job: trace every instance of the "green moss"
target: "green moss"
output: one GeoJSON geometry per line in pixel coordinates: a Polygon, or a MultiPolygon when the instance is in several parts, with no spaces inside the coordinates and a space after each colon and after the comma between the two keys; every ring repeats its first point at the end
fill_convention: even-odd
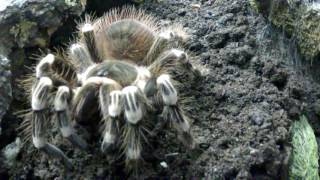
{"type": "Polygon", "coordinates": [[[24,62],[26,58],[24,51],[22,48],[21,48],[14,50],[10,55],[10,59],[12,59],[15,61],[12,61],[12,69],[13,71],[17,71],[22,68],[23,68],[24,64],[25,64],[24,62]]]}
{"type": "Polygon", "coordinates": [[[17,42],[20,47],[23,47],[23,44],[28,41],[31,35],[33,29],[36,28],[37,24],[34,22],[26,21],[22,21],[18,24],[17,24],[10,29],[10,33],[14,36],[17,42]]]}
{"type": "Polygon", "coordinates": [[[259,2],[258,2],[255,0],[249,0],[249,3],[251,7],[254,11],[259,12],[260,6],[259,2]]]}
{"type": "Polygon", "coordinates": [[[298,40],[300,50],[302,54],[311,59],[320,55],[320,28],[319,24],[320,20],[320,15],[314,10],[301,10],[300,15],[301,13],[301,18],[298,22],[297,20],[296,26],[298,29],[295,33],[297,37],[301,37],[298,40]]]}
{"type": "Polygon", "coordinates": [[[299,121],[294,122],[292,130],[292,152],[290,160],[289,175],[289,179],[294,180],[298,179],[311,180],[319,180],[318,167],[319,167],[318,162],[318,148],[316,139],[313,130],[309,124],[305,116],[301,116],[299,121]]]}
{"type": "Polygon", "coordinates": [[[294,31],[295,27],[295,22],[294,15],[295,13],[290,10],[288,4],[281,2],[276,1],[271,4],[271,6],[269,16],[269,20],[276,26],[284,30],[289,34],[292,35],[294,31]]]}

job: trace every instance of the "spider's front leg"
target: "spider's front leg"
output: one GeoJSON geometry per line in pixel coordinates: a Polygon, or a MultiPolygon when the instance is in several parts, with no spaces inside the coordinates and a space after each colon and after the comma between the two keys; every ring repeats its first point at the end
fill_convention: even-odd
{"type": "Polygon", "coordinates": [[[166,122],[168,122],[173,123],[174,127],[177,131],[179,136],[178,137],[184,145],[192,149],[195,145],[193,139],[193,138],[190,133],[190,125],[186,117],[179,106],[178,101],[178,95],[177,91],[174,86],[169,75],[167,74],[161,74],[157,79],[157,86],[160,92],[162,99],[164,107],[163,109],[162,116],[166,122]]]}
{"type": "Polygon", "coordinates": [[[148,141],[145,137],[145,133],[148,132],[145,120],[148,108],[150,107],[144,94],[138,87],[134,86],[128,86],[121,90],[124,98],[125,116],[126,122],[126,126],[124,134],[123,147],[125,149],[126,159],[126,166],[129,168],[137,168],[138,163],[141,157],[142,147],[142,143],[148,141]]]}
{"type": "Polygon", "coordinates": [[[70,64],[62,59],[56,58],[53,54],[49,54],[40,61],[36,67],[36,80],[35,84],[32,88],[32,97],[31,101],[32,109],[32,120],[31,122],[33,143],[35,147],[43,151],[49,155],[63,160],[64,163],[67,168],[72,168],[71,162],[61,150],[55,146],[47,142],[45,135],[50,123],[51,107],[52,102],[54,106],[54,110],[62,136],[66,138],[74,145],[82,149],[86,149],[86,143],[77,135],[75,133],[69,122],[70,120],[69,101],[71,98],[71,94],[70,89],[63,84],[71,84],[76,81],[75,72],[75,68],[70,64]],[[56,95],[53,99],[51,91],[56,89],[54,87],[60,86],[57,89],[56,95]]]}
{"type": "Polygon", "coordinates": [[[114,150],[116,146],[119,135],[119,117],[121,113],[122,109],[122,100],[121,85],[115,81],[109,78],[105,77],[92,76],[85,80],[84,79],[83,85],[76,93],[73,100],[73,112],[76,119],[81,120],[84,114],[90,114],[90,110],[94,109],[96,106],[96,97],[98,91],[98,99],[100,107],[100,111],[102,115],[104,125],[103,128],[103,138],[101,146],[101,150],[104,152],[108,152],[114,150]]]}
{"type": "Polygon", "coordinates": [[[42,151],[51,156],[61,159],[67,168],[72,169],[72,163],[62,151],[57,147],[47,142],[45,137],[50,118],[48,120],[49,112],[49,103],[48,105],[49,98],[49,94],[52,87],[52,82],[50,78],[46,77],[41,77],[36,84],[32,89],[32,123],[31,121],[32,129],[32,137],[34,146],[38,149],[42,151]]]}
{"type": "Polygon", "coordinates": [[[87,143],[75,133],[75,131],[70,124],[71,115],[69,105],[70,107],[71,94],[70,89],[66,86],[59,86],[54,102],[55,113],[62,136],[67,139],[74,145],[80,148],[81,149],[86,150],[87,148],[87,143]]]}
{"type": "Polygon", "coordinates": [[[122,104],[123,106],[121,87],[118,83],[111,79],[107,78],[102,78],[100,79],[104,79],[102,85],[100,86],[99,93],[99,98],[100,108],[102,113],[104,125],[103,140],[101,146],[101,150],[104,152],[108,152],[114,150],[116,147],[119,135],[119,121],[120,121],[119,117],[122,111],[122,104]]]}

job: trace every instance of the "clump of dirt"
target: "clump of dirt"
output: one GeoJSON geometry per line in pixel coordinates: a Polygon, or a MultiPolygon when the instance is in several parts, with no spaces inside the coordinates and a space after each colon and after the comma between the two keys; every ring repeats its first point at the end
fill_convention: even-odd
{"type": "MultiPolygon", "coordinates": [[[[263,17],[256,14],[251,10],[246,0],[227,1],[229,0],[202,1],[200,8],[192,5],[199,1],[183,1],[165,0],[158,3],[145,2],[141,7],[159,19],[159,23],[164,26],[179,22],[190,34],[190,39],[186,45],[193,62],[204,75],[193,84],[189,83],[189,79],[178,79],[186,85],[180,91],[191,97],[187,111],[192,120],[192,132],[199,146],[193,151],[187,151],[175,138],[173,133],[165,132],[158,137],[155,142],[156,146],[146,150],[144,170],[140,177],[142,179],[166,178],[175,179],[186,179],[203,177],[205,179],[278,179],[287,175],[290,135],[291,122],[297,119],[300,114],[304,112],[313,123],[317,136],[320,130],[315,122],[319,120],[316,113],[320,111],[318,86],[304,68],[293,63],[300,60],[292,51],[296,48],[287,45],[291,42],[273,28],[263,17]],[[163,166],[163,162],[167,164],[167,168],[163,166]]],[[[123,166],[111,161],[108,157],[100,152],[99,143],[93,143],[90,152],[85,152],[75,149],[58,135],[50,141],[59,146],[73,161],[76,169],[72,172],[66,172],[58,161],[49,159],[44,154],[37,154],[31,144],[25,146],[25,152],[21,155],[19,163],[9,171],[10,176],[24,179],[37,177],[44,179],[61,178],[88,179],[133,177],[124,175],[123,166]]],[[[58,128],[53,128],[51,134],[58,134],[58,128]]],[[[79,131],[84,132],[83,127],[79,127],[79,131]]]]}

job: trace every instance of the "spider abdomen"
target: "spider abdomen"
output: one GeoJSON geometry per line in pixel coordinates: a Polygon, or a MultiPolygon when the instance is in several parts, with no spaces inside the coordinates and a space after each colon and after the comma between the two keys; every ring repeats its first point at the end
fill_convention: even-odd
{"type": "Polygon", "coordinates": [[[134,19],[124,19],[117,21],[113,22],[107,26],[102,26],[97,32],[97,39],[100,39],[97,46],[98,50],[102,55],[104,59],[115,59],[120,60],[118,59],[129,60],[138,63],[142,61],[152,45],[153,41],[154,41],[155,37],[154,31],[145,24],[144,23],[134,19]]]}

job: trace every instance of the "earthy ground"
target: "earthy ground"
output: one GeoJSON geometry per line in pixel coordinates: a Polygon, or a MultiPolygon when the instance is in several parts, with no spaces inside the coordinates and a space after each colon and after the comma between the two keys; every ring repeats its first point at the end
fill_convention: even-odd
{"type": "MultiPolygon", "coordinates": [[[[173,23],[179,23],[183,25],[191,36],[185,47],[189,52],[196,67],[201,71],[203,76],[191,84],[189,78],[180,79],[186,86],[179,90],[191,97],[188,106],[188,114],[193,121],[192,130],[194,137],[198,143],[198,147],[192,151],[187,151],[175,138],[175,134],[170,131],[162,134],[156,142],[157,146],[153,149],[146,149],[145,164],[140,168],[144,171],[139,178],[144,179],[153,179],[157,178],[170,179],[234,179],[276,179],[285,178],[290,150],[290,127],[292,122],[298,118],[300,113],[305,113],[311,121],[318,137],[320,133],[320,128],[315,122],[320,122],[316,113],[320,112],[319,91],[319,85],[313,80],[315,75],[309,70],[309,63],[303,63],[295,48],[294,41],[285,37],[283,33],[276,30],[262,17],[253,11],[246,0],[223,0],[201,1],[201,8],[194,8],[192,4],[200,2],[186,0],[182,1],[164,0],[158,3],[145,3],[140,7],[157,17],[163,26],[173,23]],[[160,162],[166,162],[169,168],[162,168],[160,162]]],[[[109,158],[99,152],[99,144],[92,142],[91,150],[86,153],[73,148],[58,135],[53,138],[52,142],[59,145],[73,161],[76,169],[72,172],[66,172],[58,161],[49,159],[44,155],[36,152],[32,146],[27,144],[20,155],[16,166],[2,170],[3,177],[11,177],[17,179],[32,179],[36,178],[45,179],[61,178],[80,179],[96,179],[134,177],[124,173],[123,166],[116,163],[112,163],[109,158]]],[[[9,114],[6,119],[15,119],[16,117],[9,114]]],[[[52,134],[58,134],[57,129],[53,129],[52,134]]],[[[78,131],[84,131],[81,127],[78,131]]]]}

